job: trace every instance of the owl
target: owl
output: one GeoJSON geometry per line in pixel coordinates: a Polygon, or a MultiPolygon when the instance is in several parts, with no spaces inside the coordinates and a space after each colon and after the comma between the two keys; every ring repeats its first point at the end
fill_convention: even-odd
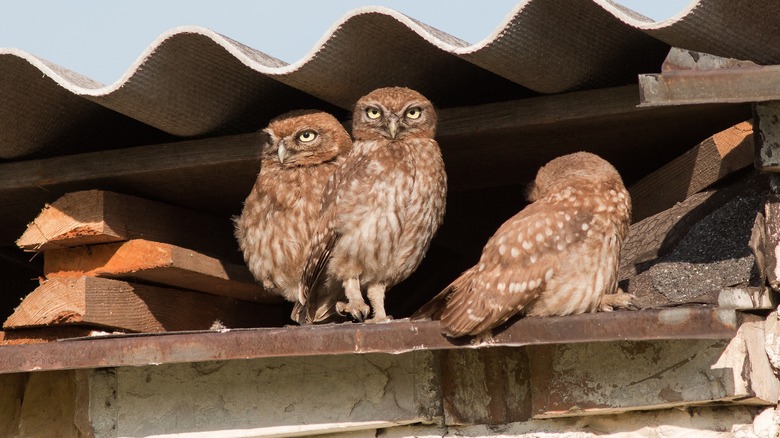
{"type": "Polygon", "coordinates": [[[261,152],[261,169],[253,187],[244,203],[241,215],[235,218],[235,234],[247,265],[258,282],[267,290],[278,294],[292,302],[297,301],[299,280],[301,276],[308,246],[320,212],[323,189],[332,173],[345,159],[352,145],[349,135],[336,118],[327,113],[313,110],[301,110],[283,114],[270,121],[268,127],[263,130],[265,140],[261,152]]]}
{"type": "Polygon", "coordinates": [[[569,315],[621,307],[631,307],[631,295],[616,291],[619,253],[630,223],[631,211],[630,197],[616,169],[606,161],[591,153],[579,152],[554,159],[540,169],[528,194],[529,205],[502,225],[485,245],[478,264],[466,271],[412,317],[418,319],[429,317],[438,318],[443,331],[448,336],[480,335],[501,324],[519,312],[529,316],[569,315]]]}
{"type": "Polygon", "coordinates": [[[316,227],[302,277],[299,302],[296,308],[301,322],[314,323],[326,321],[334,314],[344,315],[358,321],[377,322],[388,320],[384,304],[386,290],[409,276],[420,264],[435,233],[443,221],[446,200],[447,180],[441,152],[435,138],[437,115],[430,101],[416,91],[402,87],[379,88],[359,99],[354,108],[352,130],[354,146],[343,165],[333,174],[325,190],[322,211],[316,227]],[[364,293],[370,304],[365,304],[364,293]]]}

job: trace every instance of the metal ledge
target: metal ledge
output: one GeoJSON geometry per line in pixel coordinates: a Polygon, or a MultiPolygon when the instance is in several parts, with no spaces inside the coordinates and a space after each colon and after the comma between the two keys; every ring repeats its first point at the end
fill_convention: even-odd
{"type": "Polygon", "coordinates": [[[274,328],[104,336],[72,339],[42,344],[0,346],[0,373],[128,366],[140,366],[173,363],[260,358],[367,353],[385,353],[398,354],[412,351],[503,346],[517,347],[531,345],[636,340],[701,339],[728,339],[734,336],[739,325],[747,318],[759,318],[730,309],[717,309],[701,307],[688,307],[659,310],[601,313],[545,318],[522,318],[496,332],[491,340],[475,342],[471,339],[449,339],[440,333],[438,322],[400,320],[382,324],[348,324],[274,328]]]}
{"type": "Polygon", "coordinates": [[[659,74],[639,74],[640,107],[699,104],[745,103],[780,100],[780,64],[770,66],[727,68],[708,70],[691,70],[669,71],[659,74]]]}

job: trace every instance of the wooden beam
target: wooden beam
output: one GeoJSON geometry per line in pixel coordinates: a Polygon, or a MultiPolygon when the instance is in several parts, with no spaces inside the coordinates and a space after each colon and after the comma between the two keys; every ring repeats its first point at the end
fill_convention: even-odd
{"type": "Polygon", "coordinates": [[[449,108],[439,110],[439,123],[436,135],[442,138],[464,135],[469,135],[506,130],[537,128],[562,123],[581,123],[607,117],[646,112],[647,108],[638,108],[639,98],[637,85],[574,92],[479,105],[469,107],[449,108]]]}
{"type": "Polygon", "coordinates": [[[245,134],[119,149],[112,149],[96,152],[61,156],[35,160],[19,161],[0,164],[0,191],[30,187],[44,187],[67,183],[98,180],[133,175],[153,174],[153,172],[195,169],[205,166],[227,165],[234,162],[252,160],[259,162],[258,135],[255,133],[245,134]]]}
{"type": "Polygon", "coordinates": [[[16,242],[21,249],[37,252],[60,248],[123,241],[138,238],[175,244],[236,260],[238,256],[238,247],[232,232],[232,223],[228,217],[220,218],[190,210],[123,194],[97,190],[67,193],[51,204],[45,206],[41,212],[28,226],[26,231],[16,242]]]}
{"type": "Polygon", "coordinates": [[[753,131],[751,122],[744,122],[733,126],[710,137],[661,168],[653,172],[630,187],[633,207],[633,221],[639,221],[667,209],[699,192],[728,175],[753,164],[753,131]]]}
{"type": "MultiPolygon", "coordinates": [[[[0,191],[36,187],[45,187],[61,184],[154,173],[164,171],[184,171],[190,169],[228,165],[238,162],[250,162],[257,168],[259,149],[259,136],[254,133],[204,139],[62,156],[36,160],[0,163],[0,191]]],[[[469,107],[443,109],[439,111],[439,136],[447,137],[480,132],[543,126],[559,122],[589,120],[593,118],[648,111],[636,108],[638,92],[636,85],[612,88],[584,91],[516,100],[469,107]]]]}
{"type": "MultiPolygon", "coordinates": [[[[601,154],[616,164],[630,181],[637,174],[644,174],[649,166],[658,167],[670,156],[703,136],[750,116],[750,106],[716,105],[701,107],[637,108],[637,86],[627,86],[559,94],[441,110],[438,134],[447,166],[452,192],[505,185],[523,185],[529,181],[538,167],[555,156],[577,150],[588,150],[601,154]],[[672,139],[667,132],[676,132],[672,139]]],[[[0,229],[0,245],[9,245],[23,233],[27,223],[36,216],[42,206],[69,192],[91,189],[99,189],[131,194],[218,215],[237,215],[259,171],[257,134],[242,134],[162,144],[149,145],[17,162],[0,163],[0,207],[5,213],[0,229]]]]}
{"type": "Polygon", "coordinates": [[[48,280],[25,298],[3,325],[4,329],[66,325],[86,325],[111,328],[116,330],[134,332],[153,332],[209,329],[217,320],[228,327],[255,327],[280,324],[282,314],[277,308],[195,292],[125,282],[116,280],[92,277],[81,277],[73,279],[59,278],[48,280]]]}
{"type": "Polygon", "coordinates": [[[230,263],[195,251],[164,243],[138,239],[125,242],[46,251],[44,258],[44,273],[47,278],[93,276],[128,280],[137,279],[158,284],[203,292],[238,299],[263,302],[281,302],[281,297],[266,291],[256,283],[252,275],[244,265],[230,263]]]}

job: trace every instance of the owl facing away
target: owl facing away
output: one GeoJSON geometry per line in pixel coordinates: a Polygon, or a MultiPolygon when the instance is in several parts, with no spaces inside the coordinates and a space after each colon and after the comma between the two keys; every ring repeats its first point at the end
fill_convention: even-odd
{"type": "Polygon", "coordinates": [[[444,164],[438,144],[434,139],[437,115],[430,101],[414,90],[400,87],[378,88],[357,101],[353,114],[353,129],[354,147],[343,165],[334,173],[325,190],[322,212],[313,237],[301,282],[299,302],[294,311],[299,313],[301,322],[314,323],[326,321],[335,314],[350,316],[358,321],[379,322],[389,319],[385,312],[384,299],[386,290],[409,276],[420,264],[436,231],[442,223],[445,209],[447,184],[444,164]],[[363,300],[366,293],[370,306],[363,300]]]}
{"type": "Polygon", "coordinates": [[[266,290],[279,294],[291,302],[297,301],[298,287],[308,246],[320,211],[323,190],[330,176],[344,160],[352,145],[349,135],[336,118],[327,113],[313,110],[300,110],[283,114],[273,119],[263,131],[265,139],[261,152],[261,169],[254,185],[245,201],[241,215],[235,218],[235,234],[247,265],[256,279],[266,290]]]}
{"type": "Polygon", "coordinates": [[[413,315],[413,319],[438,318],[443,331],[448,336],[480,335],[500,325],[519,312],[529,316],[569,315],[621,307],[631,307],[631,295],[616,291],[619,253],[630,224],[631,210],[630,197],[616,169],[606,161],[591,153],[580,152],[553,159],[539,170],[528,196],[530,204],[503,224],[487,242],[477,265],[469,269],[413,315]]]}

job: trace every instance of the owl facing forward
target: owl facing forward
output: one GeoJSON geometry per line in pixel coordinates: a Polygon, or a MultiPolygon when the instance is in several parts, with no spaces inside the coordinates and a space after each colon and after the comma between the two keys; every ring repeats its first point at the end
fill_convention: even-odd
{"type": "Polygon", "coordinates": [[[531,316],[569,315],[631,306],[631,295],[616,292],[619,253],[630,223],[631,201],[620,176],[613,166],[596,155],[579,152],[554,159],[540,169],[529,193],[529,205],[502,225],[485,245],[479,263],[465,272],[414,315],[413,319],[428,317],[438,318],[445,334],[452,337],[481,334],[503,323],[518,312],[531,316]]]}
{"type": "Polygon", "coordinates": [[[311,236],[319,214],[323,190],[329,177],[344,160],[352,144],[350,137],[338,121],[330,114],[312,110],[301,110],[283,114],[270,121],[268,127],[263,130],[267,139],[261,149],[261,169],[254,185],[245,201],[241,215],[235,219],[235,234],[247,265],[256,279],[265,289],[278,294],[290,301],[297,301],[298,286],[311,236]]]}
{"type": "Polygon", "coordinates": [[[322,213],[316,228],[301,283],[300,299],[297,309],[303,322],[314,323],[324,321],[334,314],[347,315],[359,321],[376,322],[388,320],[383,302],[386,290],[409,276],[420,264],[433,236],[443,221],[446,198],[446,175],[439,146],[434,139],[437,117],[431,102],[419,93],[407,88],[394,87],[377,89],[363,97],[356,103],[353,114],[353,129],[354,147],[343,165],[334,173],[325,190],[322,213]],[[370,306],[363,300],[366,293],[370,306]]]}

